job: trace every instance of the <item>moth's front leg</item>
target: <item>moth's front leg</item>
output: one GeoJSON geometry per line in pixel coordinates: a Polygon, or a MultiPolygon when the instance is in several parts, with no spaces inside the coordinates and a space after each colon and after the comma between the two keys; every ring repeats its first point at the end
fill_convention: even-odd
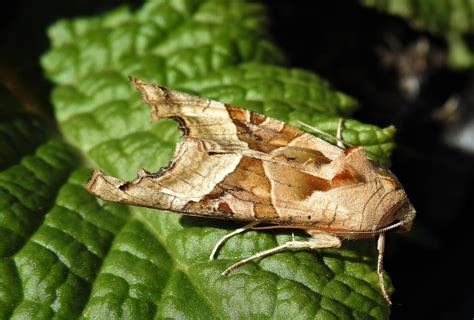
{"type": "Polygon", "coordinates": [[[209,260],[214,260],[216,254],[219,249],[227,240],[236,235],[240,233],[242,233],[250,229],[259,224],[259,222],[255,221],[254,221],[226,235],[219,240],[215,245],[210,255],[209,260]]]}
{"type": "Polygon", "coordinates": [[[377,244],[378,254],[377,267],[377,271],[379,282],[380,287],[382,291],[382,293],[385,299],[388,303],[390,305],[392,304],[389,296],[386,290],[385,284],[383,276],[383,259],[385,244],[385,234],[381,233],[378,238],[377,244]]]}
{"type": "Polygon", "coordinates": [[[236,263],[225,270],[222,275],[226,276],[236,269],[245,264],[254,260],[268,256],[280,252],[293,249],[316,249],[336,247],[340,247],[341,241],[338,237],[327,233],[313,233],[311,237],[308,241],[290,241],[283,244],[274,248],[268,250],[262,251],[250,257],[244,259],[236,263]]]}

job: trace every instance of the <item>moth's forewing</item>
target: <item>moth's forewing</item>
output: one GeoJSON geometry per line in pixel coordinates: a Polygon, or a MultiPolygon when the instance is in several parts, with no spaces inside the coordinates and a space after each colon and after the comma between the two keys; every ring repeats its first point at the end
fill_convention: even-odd
{"type": "Polygon", "coordinates": [[[154,174],[141,171],[135,180],[127,182],[95,172],[88,184],[88,190],[103,199],[136,205],[180,212],[187,214],[245,221],[260,221],[273,224],[289,225],[306,229],[336,230],[349,231],[372,230],[387,226],[413,211],[401,184],[389,171],[370,162],[366,157],[362,147],[350,148],[346,152],[320,139],[282,122],[238,107],[174,91],[138,80],[132,79],[133,84],[143,93],[144,99],[150,106],[153,120],[171,118],[177,119],[183,132],[183,140],[177,147],[175,155],[167,167],[154,174]]]}

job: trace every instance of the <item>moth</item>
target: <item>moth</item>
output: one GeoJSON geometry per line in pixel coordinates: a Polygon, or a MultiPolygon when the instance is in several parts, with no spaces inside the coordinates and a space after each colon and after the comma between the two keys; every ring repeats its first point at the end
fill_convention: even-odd
{"type": "Polygon", "coordinates": [[[236,268],[252,260],[290,249],[311,249],[339,247],[342,239],[359,239],[378,236],[378,266],[379,284],[384,297],[390,303],[382,275],[385,232],[392,229],[410,230],[415,211],[398,179],[388,170],[367,158],[363,147],[341,148],[283,122],[236,106],[176,91],[137,79],[130,78],[131,83],[142,93],[144,101],[151,107],[151,121],[163,118],[176,119],[183,135],[169,164],[154,174],[141,169],[134,180],[127,182],[104,174],[96,169],[85,186],[89,192],[105,200],[177,212],[188,215],[248,222],[245,226],[231,233],[219,241],[210,256],[213,260],[218,248],[231,236],[249,229],[290,228],[301,229],[311,236],[307,241],[290,241],[275,248],[258,253],[231,266],[222,273],[226,275],[236,268]],[[256,224],[266,224],[262,228],[256,224]]]}

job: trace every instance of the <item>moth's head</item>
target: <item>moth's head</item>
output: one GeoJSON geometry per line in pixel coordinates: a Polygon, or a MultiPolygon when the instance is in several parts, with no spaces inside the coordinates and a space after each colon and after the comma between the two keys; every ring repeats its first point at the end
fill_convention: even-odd
{"type": "MultiPolygon", "coordinates": [[[[379,202],[378,206],[384,212],[381,212],[381,219],[377,226],[377,230],[384,231],[395,229],[399,232],[407,232],[411,229],[414,217],[415,219],[416,212],[413,206],[410,202],[403,188],[399,182],[396,189],[384,189],[384,194],[381,201],[379,202]]],[[[386,182],[385,178],[381,178],[382,184],[386,182]]]]}
{"type": "Polygon", "coordinates": [[[382,198],[378,206],[385,211],[381,213],[382,218],[378,225],[379,229],[384,229],[388,228],[392,229],[396,228],[398,232],[408,232],[411,228],[416,212],[407,195],[403,187],[395,175],[389,170],[381,166],[377,163],[372,163],[377,174],[376,179],[383,193],[382,198]]]}
{"type": "Polygon", "coordinates": [[[400,209],[394,219],[400,221],[400,226],[397,231],[398,232],[402,233],[410,231],[412,227],[413,221],[416,215],[416,211],[409,201],[407,201],[407,203],[404,207],[400,209]]]}
{"type": "Polygon", "coordinates": [[[390,211],[387,211],[383,218],[375,228],[374,233],[384,233],[391,230],[394,230],[398,233],[404,233],[410,231],[412,227],[413,221],[416,215],[416,211],[406,196],[404,200],[394,204],[390,211]]]}
{"type": "Polygon", "coordinates": [[[338,181],[334,181],[341,187],[338,191],[340,196],[348,200],[347,204],[348,210],[358,215],[360,219],[356,231],[367,231],[375,233],[396,229],[401,232],[406,232],[410,230],[415,216],[415,210],[410,202],[406,193],[403,187],[397,178],[392,172],[376,162],[369,160],[366,156],[363,147],[356,147],[346,150],[339,164],[337,164],[336,178],[351,176],[353,180],[338,181]]]}

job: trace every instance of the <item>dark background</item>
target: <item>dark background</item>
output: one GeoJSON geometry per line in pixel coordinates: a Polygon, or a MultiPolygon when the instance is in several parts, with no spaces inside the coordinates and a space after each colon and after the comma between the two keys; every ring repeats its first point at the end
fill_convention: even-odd
{"type": "MultiPolygon", "coordinates": [[[[474,178],[474,152],[453,147],[460,138],[455,133],[474,119],[474,71],[454,71],[441,64],[426,69],[419,94],[410,98],[399,89],[397,69],[384,67],[379,48],[387,48],[387,38],[397,39],[403,49],[423,37],[439,52],[445,52],[445,43],[442,38],[414,30],[402,19],[385,15],[374,10],[360,7],[356,1],[339,0],[333,1],[304,1],[266,0],[276,43],[287,53],[291,66],[312,70],[329,80],[335,88],[351,95],[359,100],[361,107],[355,116],[358,120],[383,126],[394,124],[397,128],[396,142],[397,148],[394,153],[392,169],[403,184],[418,213],[413,231],[404,235],[389,234],[385,257],[385,267],[392,278],[396,291],[393,296],[392,319],[472,319],[474,315],[474,280],[471,271],[474,196],[472,189],[474,178]],[[459,97],[458,121],[450,122],[434,118],[432,114],[454,96],[459,97]],[[447,140],[446,134],[455,132],[447,140]]],[[[125,2],[116,0],[97,1],[93,0],[45,1],[22,0],[2,6],[0,10],[0,80],[12,79],[18,95],[33,108],[41,109],[52,115],[51,106],[43,92],[52,86],[41,75],[38,56],[49,47],[45,32],[47,26],[59,18],[100,13],[125,2]]],[[[140,4],[139,0],[126,2],[135,6],[140,4]]]]}

